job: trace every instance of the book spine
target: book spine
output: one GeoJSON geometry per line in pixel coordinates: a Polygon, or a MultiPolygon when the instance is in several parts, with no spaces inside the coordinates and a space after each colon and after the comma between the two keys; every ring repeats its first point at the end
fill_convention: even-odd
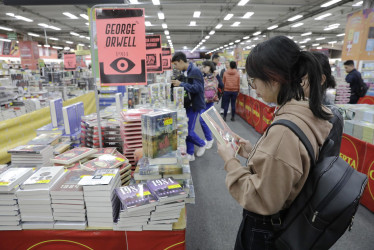
{"type": "Polygon", "coordinates": [[[71,134],[70,126],[69,122],[68,111],[68,107],[64,107],[63,110],[63,116],[65,131],[66,134],[71,134]]]}

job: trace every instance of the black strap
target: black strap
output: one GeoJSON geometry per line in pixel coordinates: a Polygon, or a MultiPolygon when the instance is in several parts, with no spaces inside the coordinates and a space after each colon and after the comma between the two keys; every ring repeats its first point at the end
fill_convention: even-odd
{"type": "Polygon", "coordinates": [[[301,129],[294,123],[288,120],[282,119],[281,120],[277,120],[272,123],[268,128],[266,132],[266,136],[271,127],[275,125],[282,125],[287,127],[297,135],[304,145],[307,150],[311,160],[312,166],[315,166],[315,156],[314,151],[312,145],[307,137],[301,129]]]}

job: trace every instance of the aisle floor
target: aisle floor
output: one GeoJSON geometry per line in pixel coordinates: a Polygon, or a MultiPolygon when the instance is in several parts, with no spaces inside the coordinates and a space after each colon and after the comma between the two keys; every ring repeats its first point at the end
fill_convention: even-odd
{"type": "MultiPolygon", "coordinates": [[[[238,228],[241,221],[242,208],[230,195],[225,185],[225,178],[226,174],[223,162],[217,152],[216,142],[212,149],[206,151],[203,157],[197,159],[191,163],[191,168],[196,194],[196,204],[187,205],[187,215],[186,250],[229,250],[233,249],[238,228]]],[[[350,250],[355,249],[365,250],[374,249],[374,214],[363,206],[360,206],[356,215],[353,227],[351,232],[346,232],[331,249],[337,250],[348,249],[350,250]]],[[[254,144],[260,136],[252,127],[239,117],[237,117],[235,122],[227,121],[233,131],[244,138],[249,140],[254,144]]],[[[197,133],[202,137],[202,131],[198,120],[196,126],[197,133]]],[[[243,166],[246,161],[241,159],[243,166]]]]}

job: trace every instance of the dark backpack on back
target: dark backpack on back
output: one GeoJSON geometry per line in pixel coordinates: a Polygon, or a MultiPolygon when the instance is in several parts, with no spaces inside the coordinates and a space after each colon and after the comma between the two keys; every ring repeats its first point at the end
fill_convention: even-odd
{"type": "Polygon", "coordinates": [[[331,140],[326,141],[320,152],[317,163],[314,158],[314,150],[309,140],[300,128],[292,122],[287,120],[277,120],[270,125],[268,130],[275,125],[282,125],[287,127],[296,134],[303,143],[311,159],[311,166],[309,174],[305,184],[297,197],[288,209],[282,211],[282,215],[278,214],[272,216],[272,221],[276,235],[275,242],[276,249],[329,249],[344,233],[348,228],[350,229],[353,223],[354,216],[357,210],[361,196],[367,183],[367,176],[358,172],[341,158],[337,156],[324,156],[323,152],[327,152],[333,143],[331,140]]]}
{"type": "Polygon", "coordinates": [[[361,79],[363,78],[360,78],[360,84],[357,94],[360,97],[364,97],[366,94],[368,89],[368,85],[361,79]]]}

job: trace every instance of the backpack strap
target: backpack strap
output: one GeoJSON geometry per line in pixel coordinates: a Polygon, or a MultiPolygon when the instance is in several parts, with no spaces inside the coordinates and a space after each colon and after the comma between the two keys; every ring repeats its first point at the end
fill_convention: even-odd
{"type": "Polygon", "coordinates": [[[268,128],[266,132],[266,136],[271,127],[275,125],[282,125],[287,127],[296,135],[297,135],[300,140],[304,145],[307,150],[311,160],[312,166],[315,166],[316,162],[315,161],[315,156],[314,151],[312,145],[307,137],[303,131],[294,123],[288,120],[282,119],[281,119],[273,122],[268,128]]]}

